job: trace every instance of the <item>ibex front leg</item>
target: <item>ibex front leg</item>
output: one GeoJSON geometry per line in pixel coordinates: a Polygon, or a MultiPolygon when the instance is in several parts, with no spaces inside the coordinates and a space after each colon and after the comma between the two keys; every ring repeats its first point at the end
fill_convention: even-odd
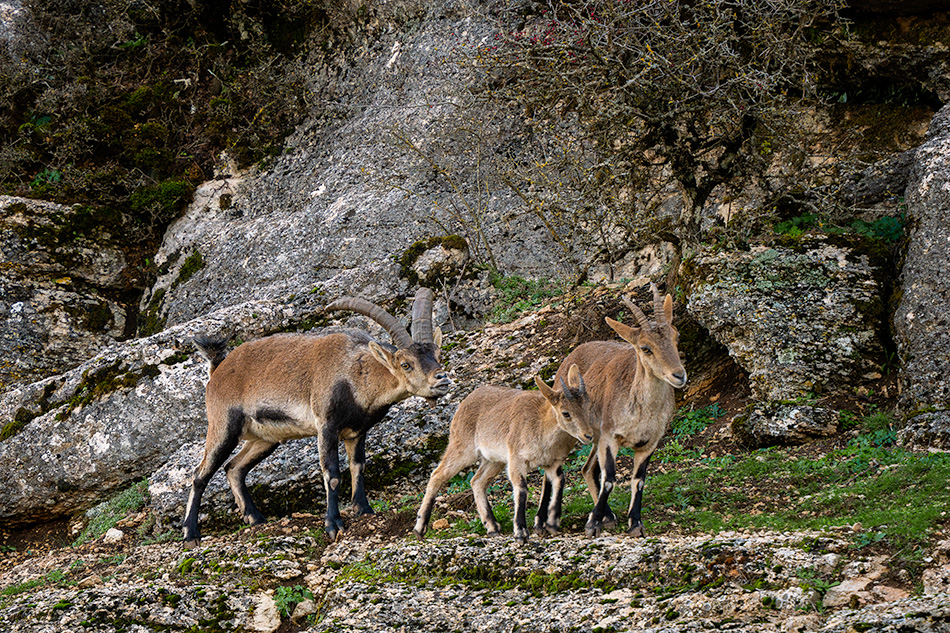
{"type": "MultiPolygon", "coordinates": [[[[609,496],[615,484],[616,478],[616,459],[618,444],[614,436],[602,436],[596,447],[597,455],[590,470],[592,471],[599,465],[600,476],[597,501],[594,508],[589,517],[585,530],[588,536],[598,537],[603,532],[605,518],[614,516],[609,506],[609,496]]],[[[592,459],[588,459],[585,469],[592,464],[592,459]]],[[[585,479],[589,474],[585,472],[585,479]]]]}
{"type": "Polygon", "coordinates": [[[649,453],[635,453],[634,458],[634,476],[631,482],[631,502],[628,514],[628,527],[627,534],[636,537],[641,537],[645,536],[644,526],[641,520],[641,507],[643,491],[645,484],[646,474],[648,465],[653,453],[652,449],[649,453]]]}
{"type": "Polygon", "coordinates": [[[362,433],[356,437],[345,439],[344,444],[348,458],[351,477],[352,497],[351,507],[356,516],[375,514],[366,496],[364,483],[365,457],[365,446],[366,434],[362,433]]]}
{"type": "Polygon", "coordinates": [[[332,430],[324,429],[318,436],[320,462],[327,496],[327,510],[325,520],[325,531],[330,540],[336,540],[344,528],[339,509],[339,493],[340,477],[338,443],[340,435],[332,430]]]}

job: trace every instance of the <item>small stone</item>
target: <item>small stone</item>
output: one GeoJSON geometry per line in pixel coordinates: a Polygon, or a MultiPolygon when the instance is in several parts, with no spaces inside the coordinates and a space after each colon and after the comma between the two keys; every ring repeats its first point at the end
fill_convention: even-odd
{"type": "Polygon", "coordinates": [[[432,526],[434,530],[443,530],[448,528],[450,524],[448,520],[444,518],[441,518],[433,522],[432,526]]]}
{"type": "Polygon", "coordinates": [[[105,543],[110,544],[119,542],[124,536],[124,532],[116,528],[110,528],[105,534],[101,540],[105,543]]]}

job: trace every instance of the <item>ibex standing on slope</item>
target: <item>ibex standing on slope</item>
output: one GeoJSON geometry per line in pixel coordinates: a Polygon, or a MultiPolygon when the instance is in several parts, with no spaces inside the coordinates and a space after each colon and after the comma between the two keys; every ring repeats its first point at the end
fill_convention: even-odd
{"type": "Polygon", "coordinates": [[[582,471],[595,505],[585,529],[589,535],[600,535],[605,522],[614,523],[616,519],[608,504],[608,497],[615,484],[617,451],[621,445],[634,450],[634,472],[627,533],[632,536],[645,536],[641,517],[641,503],[648,462],[665,432],[674,412],[674,388],[681,388],[686,384],[687,376],[677,349],[678,332],[672,325],[673,302],[671,296],[661,297],[655,285],[651,284],[654,300],[654,322],[650,321],[643,312],[627,298],[622,299],[637,319],[638,327],[630,327],[607,317],[606,322],[627,342],[597,341],[583,344],[570,353],[560,367],[556,377],[564,376],[575,363],[581,370],[595,411],[600,421],[600,435],[582,471]]]}
{"type": "Polygon", "coordinates": [[[209,424],[204,456],[196,470],[183,524],[184,540],[189,547],[199,544],[198,515],[201,497],[207,483],[241,440],[246,440],[242,449],[225,467],[229,484],[245,522],[252,525],[265,520],[251,499],[245,480],[248,472],[287,440],[318,435],[319,454],[327,496],[326,532],[332,540],[343,530],[338,498],[340,478],[338,443],[344,441],[352,479],[352,506],[358,515],[373,513],[364,490],[365,439],[368,430],[382,419],[392,405],[412,395],[433,399],[444,395],[452,383],[440,365],[441,330],[432,326],[433,291],[421,287],[416,295],[412,313],[412,337],[396,318],[366,300],[344,297],[327,306],[327,310],[352,310],[376,320],[390,335],[396,347],[379,344],[365,333],[355,330],[321,336],[301,335],[276,335],[242,344],[225,357],[225,343],[198,336],[195,342],[209,362],[210,378],[206,388],[206,405],[209,424]]]}

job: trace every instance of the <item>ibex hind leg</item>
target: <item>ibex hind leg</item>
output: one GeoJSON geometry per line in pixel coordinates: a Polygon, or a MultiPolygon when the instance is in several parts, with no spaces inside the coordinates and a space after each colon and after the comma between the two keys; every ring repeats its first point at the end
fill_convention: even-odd
{"type": "Polygon", "coordinates": [[[616,476],[616,467],[615,458],[617,446],[614,442],[603,446],[598,446],[598,461],[602,463],[604,469],[600,474],[600,485],[598,498],[594,508],[589,517],[585,530],[588,536],[596,537],[600,536],[604,528],[607,517],[614,517],[614,525],[616,520],[609,506],[609,496],[615,484],[616,476]]]}
{"type": "Polygon", "coordinates": [[[488,536],[498,536],[501,532],[501,528],[494,515],[487,494],[487,489],[491,482],[506,468],[504,463],[484,461],[478,468],[471,481],[471,486],[480,518],[486,530],[488,536]]]}
{"type": "Polygon", "coordinates": [[[555,467],[545,469],[545,475],[542,481],[541,497],[534,524],[534,532],[538,535],[549,534],[553,535],[558,533],[560,529],[561,510],[563,499],[563,489],[564,475],[563,468],[559,465],[555,467]]]}
{"type": "Polygon", "coordinates": [[[448,450],[430,477],[423,500],[417,513],[417,519],[413,531],[417,538],[422,539],[426,533],[435,500],[439,492],[449,480],[464,468],[471,466],[474,462],[474,458],[469,460],[467,455],[458,456],[448,450]]]}
{"type": "Polygon", "coordinates": [[[200,534],[198,526],[198,516],[202,495],[210,479],[230,455],[239,442],[245,416],[241,409],[233,409],[227,412],[227,422],[223,425],[214,425],[209,422],[209,431],[202,460],[196,469],[182,527],[185,546],[189,548],[197,547],[200,543],[200,534]],[[212,435],[211,428],[220,429],[220,433],[212,435]]]}
{"type": "Polygon", "coordinates": [[[351,502],[351,510],[355,516],[374,514],[366,495],[365,489],[364,476],[366,458],[365,454],[365,446],[366,434],[361,434],[357,438],[344,440],[344,445],[347,453],[351,478],[352,493],[351,502]]]}
{"type": "Polygon", "coordinates": [[[225,467],[225,471],[238,508],[242,515],[244,522],[249,525],[257,525],[266,522],[265,518],[260,512],[253,501],[246,483],[246,478],[249,471],[277,449],[278,443],[259,439],[248,441],[242,449],[225,467]]]}

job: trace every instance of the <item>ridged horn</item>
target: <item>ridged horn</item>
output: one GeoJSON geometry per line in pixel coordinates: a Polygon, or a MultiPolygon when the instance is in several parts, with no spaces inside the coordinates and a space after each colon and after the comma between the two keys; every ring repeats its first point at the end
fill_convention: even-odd
{"type": "Polygon", "coordinates": [[[346,296],[338,299],[325,307],[328,311],[351,310],[372,319],[387,331],[398,348],[404,349],[410,347],[413,341],[406,329],[397,319],[380,307],[369,301],[359,298],[346,296]]]}
{"type": "Polygon", "coordinates": [[[661,296],[656,285],[651,282],[651,289],[653,294],[654,310],[654,318],[657,323],[666,323],[664,303],[665,298],[661,296]]]}
{"type": "Polygon", "coordinates": [[[563,396],[569,400],[573,399],[573,394],[570,388],[562,376],[559,379],[563,396]]]}
{"type": "Polygon", "coordinates": [[[635,305],[627,296],[622,297],[623,301],[633,313],[638,322],[641,327],[649,329],[650,328],[650,324],[649,320],[640,308],[635,305]]]}
{"type": "Polygon", "coordinates": [[[433,291],[427,288],[420,287],[417,291],[413,303],[411,327],[412,331],[412,340],[417,343],[433,343],[433,335],[432,312],[434,299],[434,295],[433,291]]]}

